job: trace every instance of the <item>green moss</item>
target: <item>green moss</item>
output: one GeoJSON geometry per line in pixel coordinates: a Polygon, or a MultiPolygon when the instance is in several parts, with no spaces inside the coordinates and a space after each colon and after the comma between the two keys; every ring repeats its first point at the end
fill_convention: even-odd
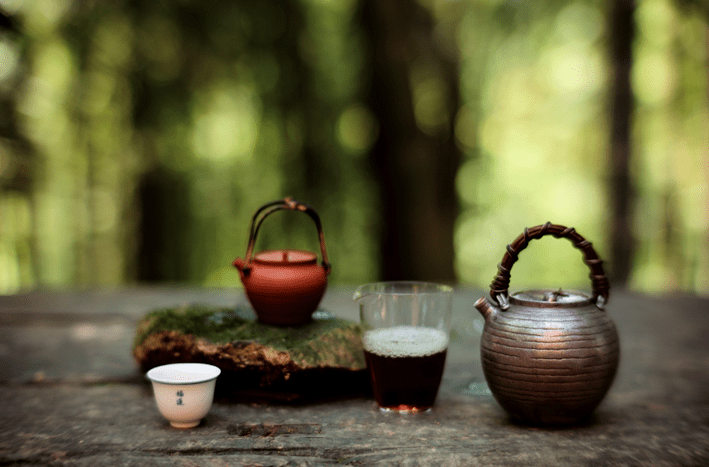
{"type": "Polygon", "coordinates": [[[190,305],[178,308],[160,309],[148,313],[139,324],[134,346],[140,346],[149,335],[162,331],[171,330],[201,338],[216,345],[243,341],[256,342],[280,351],[288,352],[293,360],[303,367],[322,366],[336,366],[352,368],[363,368],[365,364],[361,349],[362,329],[358,324],[320,312],[316,313],[313,320],[308,324],[296,327],[277,327],[263,324],[253,319],[250,311],[238,308],[221,308],[199,305],[190,305]]]}

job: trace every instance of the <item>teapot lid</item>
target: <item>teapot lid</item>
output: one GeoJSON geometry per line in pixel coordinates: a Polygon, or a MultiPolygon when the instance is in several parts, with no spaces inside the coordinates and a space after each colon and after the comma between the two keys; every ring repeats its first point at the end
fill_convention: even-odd
{"type": "Polygon", "coordinates": [[[254,256],[254,262],[262,264],[273,265],[282,265],[297,264],[301,265],[306,264],[316,263],[317,259],[317,255],[311,252],[298,250],[272,250],[260,252],[254,256]]]}
{"type": "Polygon", "coordinates": [[[556,306],[565,307],[571,307],[587,305],[592,303],[592,296],[587,293],[570,290],[561,290],[542,289],[540,290],[532,290],[513,293],[510,297],[510,301],[516,304],[529,306],[542,307],[556,306]]]}

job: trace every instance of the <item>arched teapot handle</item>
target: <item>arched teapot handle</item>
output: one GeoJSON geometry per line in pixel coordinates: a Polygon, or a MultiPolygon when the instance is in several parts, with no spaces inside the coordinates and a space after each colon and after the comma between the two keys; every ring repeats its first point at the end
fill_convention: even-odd
{"type": "Polygon", "coordinates": [[[304,212],[312,218],[316,225],[318,233],[322,260],[321,264],[328,275],[331,270],[331,266],[328,260],[327,255],[324,235],[321,222],[318,214],[312,207],[307,204],[288,198],[271,202],[264,205],[257,210],[252,219],[250,228],[249,241],[242,270],[247,276],[251,268],[252,255],[257,235],[261,225],[265,218],[276,211],[283,210],[291,210],[304,212]],[[261,212],[263,215],[258,219],[261,212]]]}
{"type": "Polygon", "coordinates": [[[584,261],[591,271],[589,276],[592,283],[592,295],[597,307],[603,309],[608,300],[610,285],[602,266],[602,261],[597,255],[590,242],[585,239],[572,228],[548,223],[530,228],[525,228],[524,233],[517,237],[511,244],[507,245],[507,251],[498,265],[498,273],[490,286],[490,297],[504,310],[509,309],[508,294],[511,268],[518,258],[519,253],[524,250],[532,239],[537,239],[550,234],[556,238],[565,238],[572,242],[573,246],[583,251],[584,261]]]}

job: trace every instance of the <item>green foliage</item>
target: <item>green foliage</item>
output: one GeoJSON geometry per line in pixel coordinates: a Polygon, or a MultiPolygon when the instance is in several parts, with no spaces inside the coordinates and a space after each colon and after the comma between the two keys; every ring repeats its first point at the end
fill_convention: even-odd
{"type": "MultiPolygon", "coordinates": [[[[477,2],[461,19],[458,28],[465,101],[458,118],[456,136],[468,155],[458,173],[457,188],[464,205],[456,232],[456,260],[460,281],[485,286],[492,278],[507,245],[525,228],[549,221],[574,227],[593,243],[611,272],[614,264],[608,252],[608,186],[610,110],[606,104],[612,78],[607,56],[609,30],[604,3],[595,1],[524,3],[477,2]]],[[[633,232],[638,248],[631,283],[633,288],[648,291],[683,289],[707,292],[708,232],[707,154],[707,75],[706,20],[694,13],[679,11],[670,0],[645,0],[638,2],[633,87],[637,104],[632,145],[634,200],[637,206],[633,232]]],[[[588,273],[578,253],[564,242],[545,240],[532,244],[514,267],[512,287],[589,287],[588,273]]]]}
{"type": "MultiPolygon", "coordinates": [[[[368,83],[359,1],[263,0],[252,2],[182,0],[177,2],[44,0],[0,3],[17,29],[0,36],[0,293],[11,293],[25,288],[112,285],[155,280],[211,286],[241,287],[231,260],[245,253],[250,217],[260,205],[288,195],[313,205],[321,216],[333,270],[331,282],[353,284],[376,280],[379,272],[378,215],[383,209],[366,155],[387,126],[362,103],[368,83]]],[[[526,227],[549,221],[570,225],[591,240],[612,270],[614,258],[608,258],[608,93],[612,78],[607,52],[609,29],[607,4],[594,0],[525,2],[422,0],[436,23],[435,42],[458,62],[461,102],[454,125],[456,142],[466,155],[455,182],[462,207],[455,231],[455,260],[459,282],[485,287],[508,243],[526,227]]],[[[635,18],[637,30],[632,78],[636,106],[633,124],[634,233],[637,249],[631,287],[644,291],[681,290],[709,292],[709,193],[707,189],[707,4],[702,0],[638,0],[635,18]]],[[[574,249],[547,239],[532,245],[515,268],[512,286],[587,286],[586,270],[574,249]]],[[[449,104],[439,75],[423,64],[410,76],[416,120],[423,132],[437,132],[449,104]]],[[[265,223],[256,249],[291,247],[319,251],[314,228],[308,219],[284,213],[265,223]]]]}

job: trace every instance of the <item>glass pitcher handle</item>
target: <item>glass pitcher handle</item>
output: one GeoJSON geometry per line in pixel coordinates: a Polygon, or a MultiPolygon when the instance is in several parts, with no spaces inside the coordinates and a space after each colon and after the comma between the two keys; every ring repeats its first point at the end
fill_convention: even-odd
{"type": "Polygon", "coordinates": [[[510,244],[506,246],[507,251],[498,265],[498,272],[490,286],[490,298],[504,310],[509,308],[508,296],[511,268],[517,260],[520,252],[526,248],[531,240],[540,238],[546,235],[551,235],[556,238],[566,238],[577,248],[581,250],[584,255],[584,261],[591,271],[589,276],[592,284],[592,295],[597,307],[603,309],[608,300],[610,285],[602,266],[602,261],[593,248],[591,243],[575,231],[576,229],[548,223],[529,228],[525,228],[524,233],[519,236],[510,244]]]}

